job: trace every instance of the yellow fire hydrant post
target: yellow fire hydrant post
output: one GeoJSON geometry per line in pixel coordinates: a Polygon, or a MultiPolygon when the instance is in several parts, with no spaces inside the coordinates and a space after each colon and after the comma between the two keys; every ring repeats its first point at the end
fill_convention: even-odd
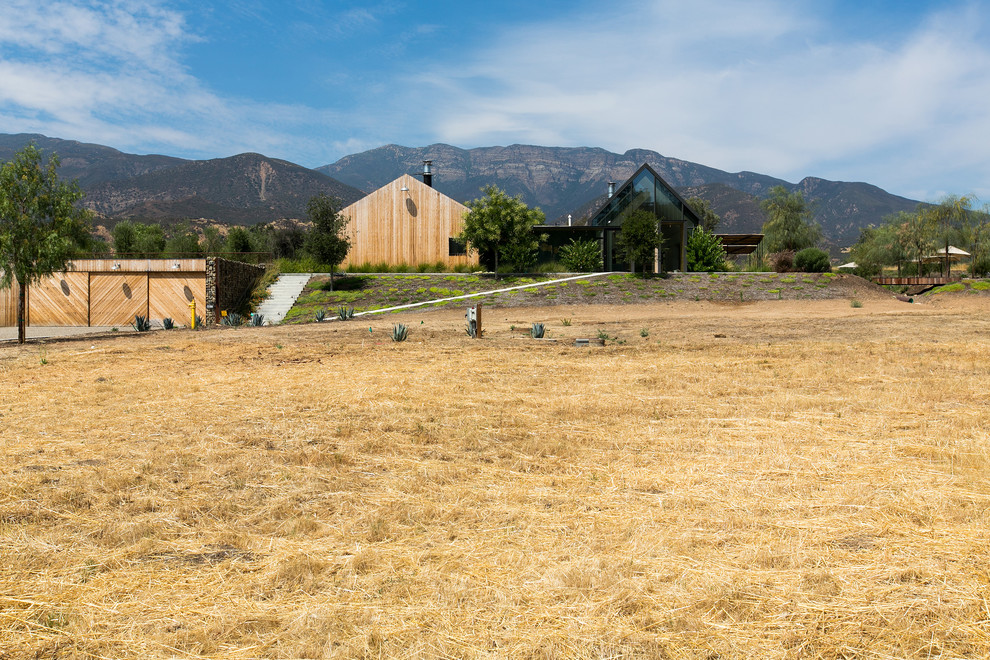
{"type": "Polygon", "coordinates": [[[191,316],[191,321],[190,328],[194,330],[196,329],[196,302],[194,299],[189,305],[191,316]]]}

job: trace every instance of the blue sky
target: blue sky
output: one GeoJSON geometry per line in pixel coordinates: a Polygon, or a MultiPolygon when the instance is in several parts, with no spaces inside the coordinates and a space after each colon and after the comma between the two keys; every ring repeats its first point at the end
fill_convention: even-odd
{"type": "Polygon", "coordinates": [[[210,158],[255,151],[313,167],[392,142],[412,147],[444,142],[465,148],[519,143],[552,146],[596,146],[617,152],[640,147],[729,171],[751,170],[795,181],[807,176],[873,183],[897,194],[930,201],[946,193],[973,193],[990,202],[990,6],[984,2],[918,2],[823,0],[675,0],[432,2],[391,0],[363,3],[304,0],[290,4],[256,0],[160,2],[156,0],[76,1],[5,0],[0,19],[0,133],[30,132],[109,145],[127,152],[210,158]]]}

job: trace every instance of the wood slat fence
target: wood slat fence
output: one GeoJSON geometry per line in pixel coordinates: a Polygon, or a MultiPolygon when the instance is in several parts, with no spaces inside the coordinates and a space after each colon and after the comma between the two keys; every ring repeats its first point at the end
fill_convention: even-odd
{"type": "MultiPolygon", "coordinates": [[[[190,316],[189,303],[195,300],[198,314],[206,314],[206,259],[168,260],[83,260],[74,263],[71,271],[54,275],[27,288],[28,326],[125,326],[133,322],[137,314],[158,321],[167,317],[185,326],[190,316]]],[[[0,326],[16,326],[17,284],[9,289],[0,291],[0,326]]]]}

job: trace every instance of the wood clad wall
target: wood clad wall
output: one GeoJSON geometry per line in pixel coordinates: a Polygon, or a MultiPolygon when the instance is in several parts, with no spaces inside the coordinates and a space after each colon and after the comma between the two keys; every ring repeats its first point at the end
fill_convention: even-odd
{"type": "Polygon", "coordinates": [[[204,273],[206,269],[206,259],[124,259],[103,258],[99,259],[80,259],[72,262],[71,270],[81,272],[137,272],[141,273],[154,272],[170,272],[175,271],[187,273],[192,272],[204,273]]]}
{"type": "Polygon", "coordinates": [[[197,315],[204,316],[206,309],[206,286],[204,274],[149,273],[149,304],[148,317],[157,320],[170,318],[180,325],[186,325],[190,319],[189,303],[195,300],[197,315]]]}
{"type": "Polygon", "coordinates": [[[84,272],[69,272],[54,275],[29,286],[28,324],[35,326],[87,326],[89,322],[89,274],[84,272]]]}
{"type": "MultiPolygon", "coordinates": [[[[27,325],[40,326],[125,326],[131,324],[137,314],[159,321],[168,316],[181,325],[188,323],[190,311],[187,304],[195,298],[198,313],[203,316],[206,305],[206,260],[107,260],[82,260],[74,262],[69,272],[55,275],[29,287],[27,293],[27,325]]],[[[16,327],[17,286],[0,291],[0,327],[16,327]]]]}
{"type": "Polygon", "coordinates": [[[116,326],[127,325],[133,322],[136,315],[148,316],[148,275],[144,273],[95,273],[90,275],[90,326],[116,326]]]}
{"type": "Polygon", "coordinates": [[[441,261],[450,266],[461,264],[478,264],[478,255],[448,256],[448,239],[459,234],[463,226],[463,217],[468,208],[409,175],[404,175],[342,210],[342,214],[350,218],[347,228],[351,241],[351,249],[343,265],[386,262],[391,265],[406,264],[412,266],[441,261]],[[404,185],[409,191],[400,190],[404,185]]]}
{"type": "Polygon", "coordinates": [[[0,327],[9,327],[17,325],[17,312],[18,286],[15,280],[8,289],[0,289],[0,327]]]}

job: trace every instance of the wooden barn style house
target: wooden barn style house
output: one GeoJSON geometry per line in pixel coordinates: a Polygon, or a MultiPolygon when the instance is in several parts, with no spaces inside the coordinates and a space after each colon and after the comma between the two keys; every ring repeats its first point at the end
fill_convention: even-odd
{"type": "Polygon", "coordinates": [[[402,264],[415,267],[421,264],[443,264],[447,269],[460,265],[478,265],[478,254],[469,254],[457,237],[462,232],[467,207],[433,188],[429,160],[424,165],[423,182],[410,175],[403,175],[342,210],[341,214],[350,219],[346,227],[352,245],[343,267],[370,264],[386,264],[393,267],[402,264]]]}

